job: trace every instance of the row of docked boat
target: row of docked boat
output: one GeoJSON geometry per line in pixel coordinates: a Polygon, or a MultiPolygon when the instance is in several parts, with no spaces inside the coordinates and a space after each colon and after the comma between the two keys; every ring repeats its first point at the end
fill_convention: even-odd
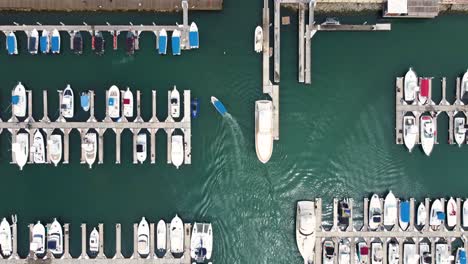
{"type": "MultiPolygon", "coordinates": [[[[408,113],[403,117],[403,138],[406,148],[411,152],[417,143],[419,138],[422,148],[423,152],[428,156],[430,155],[433,149],[434,145],[437,141],[437,129],[435,117],[430,114],[425,114],[421,115],[420,119],[419,128],[418,128],[415,115],[408,113]]],[[[460,139],[460,134],[461,132],[456,129],[455,132],[457,143],[460,139]]],[[[458,122],[460,121],[457,117],[455,120],[458,122]]],[[[463,141],[464,136],[462,136],[461,141],[463,141]]]]}
{"type": "MultiPolygon", "coordinates": [[[[37,29],[33,29],[32,31],[27,33],[28,40],[27,41],[27,46],[28,52],[34,55],[39,52],[44,53],[49,53],[56,54],[60,53],[61,43],[61,39],[59,31],[55,29],[50,32],[43,29],[40,36],[37,29]]],[[[18,43],[16,35],[14,32],[8,32],[6,39],[6,48],[9,55],[14,55],[18,54],[18,43]]]]}
{"type": "MultiPolygon", "coordinates": [[[[27,43],[27,48],[29,53],[34,55],[39,53],[51,53],[56,54],[60,53],[61,47],[61,39],[59,29],[54,29],[50,32],[44,29],[39,33],[38,29],[34,29],[29,32],[25,32],[28,38],[27,43]]],[[[141,32],[136,30],[131,30],[127,32],[125,43],[127,54],[132,55],[139,47],[139,36],[141,32]]],[[[99,55],[103,54],[105,50],[105,40],[101,31],[95,30],[91,32],[91,47],[94,52],[99,55]]],[[[68,33],[71,35],[71,47],[74,53],[79,54],[83,54],[83,37],[80,31],[73,31],[68,33]]],[[[192,22],[189,29],[188,36],[189,49],[195,49],[199,48],[199,37],[198,28],[195,22],[192,22]]],[[[157,47],[159,54],[164,55],[167,53],[168,32],[164,28],[157,32],[157,47]]],[[[11,31],[7,33],[6,42],[6,47],[8,54],[13,55],[18,54],[18,42],[15,32],[11,31]]],[[[172,32],[171,39],[172,55],[181,55],[181,30],[176,29],[172,32]]],[[[113,37],[113,48],[117,50],[117,40],[118,34],[114,32],[113,37]]]]}
{"type": "Polygon", "coordinates": [[[407,104],[415,104],[424,105],[429,103],[428,99],[430,95],[430,91],[431,79],[429,78],[419,78],[414,70],[410,67],[404,78],[404,92],[403,90],[404,99],[407,104]]]}
{"type": "Polygon", "coordinates": [[[451,246],[445,241],[441,241],[435,244],[435,252],[432,252],[430,241],[421,241],[418,246],[414,243],[406,242],[401,245],[397,240],[391,240],[384,244],[379,238],[375,239],[370,243],[370,247],[364,240],[358,240],[355,247],[351,247],[350,239],[345,238],[338,241],[337,249],[334,242],[330,240],[325,240],[322,245],[322,263],[327,264],[332,264],[336,263],[343,264],[351,264],[351,254],[354,254],[354,259],[356,264],[383,264],[385,259],[386,263],[393,264],[429,264],[433,263],[440,264],[450,264],[454,259],[456,264],[466,264],[466,249],[459,247],[453,257],[450,251],[451,246]],[[385,256],[384,246],[387,246],[387,255],[385,256]],[[400,247],[403,246],[402,250],[403,256],[400,256],[400,247]],[[433,254],[436,257],[433,259],[433,254]]]}

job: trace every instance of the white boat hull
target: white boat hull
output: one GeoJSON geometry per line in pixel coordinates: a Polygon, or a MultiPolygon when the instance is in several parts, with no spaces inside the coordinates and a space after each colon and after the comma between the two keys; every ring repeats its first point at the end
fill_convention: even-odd
{"type": "Polygon", "coordinates": [[[56,167],[60,162],[62,158],[62,136],[58,134],[54,134],[52,135],[51,135],[49,140],[48,143],[48,152],[50,160],[56,167]]]}
{"type": "Polygon", "coordinates": [[[45,247],[46,249],[45,242],[46,244],[45,231],[45,227],[39,221],[33,226],[32,235],[32,240],[30,244],[30,251],[34,252],[37,255],[41,255],[45,253],[45,247]]]}
{"type": "Polygon", "coordinates": [[[455,117],[454,120],[454,135],[455,141],[458,145],[460,147],[464,142],[465,144],[466,136],[466,128],[465,130],[466,121],[465,117],[455,117]]]}
{"type": "Polygon", "coordinates": [[[56,255],[60,255],[63,254],[63,231],[61,226],[59,222],[55,219],[54,220],[48,229],[47,244],[48,250],[50,250],[52,254],[56,255]],[[55,247],[51,247],[51,243],[55,245],[55,247]]]}
{"type": "Polygon", "coordinates": [[[147,136],[145,133],[141,133],[137,135],[137,140],[136,142],[137,146],[136,145],[137,152],[137,161],[142,164],[146,159],[147,157],[147,136]]]}
{"type": "Polygon", "coordinates": [[[464,228],[468,227],[468,200],[465,200],[463,204],[463,213],[462,224],[464,228]]]}
{"type": "Polygon", "coordinates": [[[462,99],[466,99],[466,95],[468,91],[468,71],[466,71],[463,76],[462,79],[460,89],[461,89],[460,94],[462,99]]]}
{"type": "Polygon", "coordinates": [[[120,116],[120,91],[117,86],[113,85],[108,91],[108,103],[107,101],[108,114],[110,118],[119,118],[120,116]]]}
{"type": "Polygon", "coordinates": [[[142,256],[147,256],[149,253],[149,233],[150,233],[149,229],[149,225],[146,219],[143,217],[138,226],[137,232],[138,238],[138,246],[137,244],[138,249],[138,253],[142,256]]]}
{"type": "Polygon", "coordinates": [[[315,230],[316,226],[315,211],[315,206],[314,202],[310,201],[297,201],[296,218],[296,241],[298,249],[300,253],[304,260],[304,263],[313,263],[314,259],[314,250],[316,238],[315,230]]]}
{"type": "Polygon", "coordinates": [[[27,133],[18,133],[16,136],[16,142],[12,144],[12,149],[13,157],[17,165],[19,166],[19,167],[21,171],[27,162],[29,155],[29,134],[27,133]]]}
{"type": "Polygon", "coordinates": [[[157,225],[156,246],[157,244],[156,249],[161,252],[166,250],[167,249],[166,240],[167,236],[167,232],[166,223],[162,220],[160,220],[157,225]]]}
{"type": "Polygon", "coordinates": [[[172,135],[171,140],[171,158],[173,165],[177,168],[179,168],[182,164],[184,160],[184,146],[183,137],[180,135],[172,135]]]}
{"type": "Polygon", "coordinates": [[[99,232],[95,229],[97,228],[93,228],[93,229],[90,235],[89,242],[89,248],[91,253],[93,254],[97,254],[99,251],[99,245],[100,247],[99,240],[99,232]]]}
{"type": "Polygon", "coordinates": [[[418,133],[418,129],[416,125],[416,120],[414,116],[404,116],[403,121],[403,137],[405,145],[410,153],[413,149],[417,141],[418,133]]]}
{"type": "Polygon", "coordinates": [[[417,214],[416,223],[417,225],[422,227],[425,226],[427,217],[427,211],[425,205],[422,203],[420,203],[417,210],[417,214]]]}
{"type": "Polygon", "coordinates": [[[255,142],[257,158],[263,163],[267,163],[271,157],[273,149],[273,105],[271,101],[265,100],[260,100],[255,102],[255,142]]]}
{"type": "Polygon", "coordinates": [[[170,226],[170,236],[171,242],[170,244],[171,252],[175,254],[179,254],[183,253],[184,249],[184,229],[182,220],[176,215],[172,220],[170,226]]]}
{"type": "Polygon", "coordinates": [[[447,225],[450,229],[451,228],[455,227],[457,221],[458,209],[455,199],[451,198],[450,198],[447,203],[447,225]]]}
{"type": "Polygon", "coordinates": [[[124,92],[123,101],[123,113],[125,117],[133,117],[134,113],[134,103],[133,94],[129,88],[126,88],[128,89],[124,92]]]}
{"type": "Polygon", "coordinates": [[[371,199],[370,201],[369,208],[369,228],[372,230],[377,230],[381,224],[382,212],[381,204],[378,195],[374,194],[371,199]]]}
{"type": "Polygon", "coordinates": [[[420,129],[420,133],[422,149],[427,156],[431,156],[430,155],[433,149],[436,139],[436,129],[433,118],[432,117],[427,115],[423,115],[422,117],[421,115],[420,129]]]}
{"type": "Polygon", "coordinates": [[[384,215],[383,220],[384,226],[392,227],[396,224],[398,215],[397,202],[397,200],[393,193],[390,191],[387,195],[384,202],[384,215]]]}
{"type": "Polygon", "coordinates": [[[412,103],[416,98],[416,93],[418,89],[418,78],[416,74],[411,67],[408,72],[406,74],[404,80],[404,100],[409,103],[412,103]]]}
{"type": "Polygon", "coordinates": [[[2,254],[5,257],[9,257],[12,253],[12,234],[10,225],[6,218],[3,218],[0,224],[0,246],[2,254]]]}
{"type": "Polygon", "coordinates": [[[255,30],[254,41],[254,48],[255,52],[259,53],[262,52],[263,48],[263,31],[262,27],[258,26],[257,26],[255,30]]]}
{"type": "Polygon", "coordinates": [[[41,164],[45,163],[45,145],[44,138],[40,130],[37,130],[34,135],[33,142],[33,144],[31,148],[31,153],[33,153],[33,162],[37,164],[41,164]]]}
{"type": "Polygon", "coordinates": [[[21,82],[19,82],[12,92],[12,96],[18,98],[18,102],[16,103],[12,102],[12,113],[17,117],[25,117],[26,113],[27,100],[26,91],[25,87],[23,86],[21,82]]]}
{"type": "Polygon", "coordinates": [[[63,92],[62,104],[61,109],[61,113],[64,118],[73,118],[74,114],[74,93],[70,85],[67,85],[63,92]]]}
{"type": "Polygon", "coordinates": [[[438,212],[443,212],[443,208],[441,203],[439,199],[436,199],[433,203],[431,207],[431,212],[429,222],[430,220],[430,226],[431,226],[433,230],[438,230],[443,222],[443,220],[438,218],[438,212]]]}
{"type": "Polygon", "coordinates": [[[82,148],[84,148],[85,154],[85,160],[88,165],[90,169],[94,163],[96,159],[97,149],[97,137],[96,133],[87,133],[83,141],[82,148]]]}
{"type": "Polygon", "coordinates": [[[179,118],[180,116],[180,94],[178,90],[177,91],[176,86],[174,86],[174,87],[170,94],[170,101],[171,117],[174,118],[179,118]]]}

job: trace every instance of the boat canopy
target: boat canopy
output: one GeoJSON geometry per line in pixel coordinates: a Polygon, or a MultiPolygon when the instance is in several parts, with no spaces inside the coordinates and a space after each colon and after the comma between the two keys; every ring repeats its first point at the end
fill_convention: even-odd
{"type": "Polygon", "coordinates": [[[172,47],[173,55],[180,55],[181,51],[180,42],[180,37],[172,37],[172,47]]]}
{"type": "Polygon", "coordinates": [[[58,36],[53,36],[51,39],[51,45],[52,51],[55,51],[56,52],[60,50],[60,40],[58,36]]]}
{"type": "Polygon", "coordinates": [[[193,48],[198,48],[199,46],[199,35],[198,31],[190,31],[189,34],[189,39],[190,47],[193,48]]]}
{"type": "Polygon", "coordinates": [[[15,105],[19,104],[20,98],[20,96],[18,95],[13,95],[12,98],[12,104],[15,105]]]}
{"type": "Polygon", "coordinates": [[[109,106],[113,106],[115,102],[115,99],[113,98],[109,98],[108,104],[109,106]]]}
{"type": "Polygon", "coordinates": [[[166,54],[167,50],[167,36],[159,36],[158,44],[159,50],[159,54],[166,54]]]}
{"type": "Polygon", "coordinates": [[[410,205],[408,201],[405,201],[400,203],[400,217],[403,223],[404,222],[409,222],[409,221],[410,215],[409,217],[410,211],[410,205]]]}
{"type": "Polygon", "coordinates": [[[41,36],[40,41],[40,48],[42,52],[46,52],[48,48],[47,45],[48,47],[48,37],[46,36],[41,36]]]}
{"type": "Polygon", "coordinates": [[[360,255],[368,255],[368,249],[370,249],[366,246],[362,247],[360,249],[360,255]]]}
{"type": "Polygon", "coordinates": [[[15,53],[16,45],[15,37],[13,36],[8,36],[7,39],[7,44],[8,48],[7,46],[8,52],[9,54],[13,54],[15,53]]]}
{"type": "Polygon", "coordinates": [[[123,99],[123,104],[130,104],[130,99],[126,98],[123,99]]]}
{"type": "Polygon", "coordinates": [[[54,238],[54,240],[48,240],[47,243],[47,247],[50,249],[56,249],[57,247],[57,242],[54,238]]]}
{"type": "Polygon", "coordinates": [[[429,94],[429,79],[423,78],[425,79],[421,79],[420,92],[421,96],[427,97],[429,94]]]}
{"type": "Polygon", "coordinates": [[[442,222],[445,218],[445,213],[440,211],[438,211],[437,214],[437,218],[438,220],[442,220],[442,222]]]}
{"type": "Polygon", "coordinates": [[[462,250],[460,250],[459,255],[459,263],[462,264],[466,264],[466,251],[462,250]]]}
{"type": "Polygon", "coordinates": [[[80,99],[81,103],[82,108],[83,107],[87,107],[89,104],[89,95],[85,94],[87,95],[81,95],[80,99]]]}

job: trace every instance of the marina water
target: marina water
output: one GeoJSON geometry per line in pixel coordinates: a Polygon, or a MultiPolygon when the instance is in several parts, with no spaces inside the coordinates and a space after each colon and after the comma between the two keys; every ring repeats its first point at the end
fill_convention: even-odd
{"type": "MultiPolygon", "coordinates": [[[[0,99],[1,119],[9,119],[10,91],[19,80],[32,90],[35,118],[42,118],[42,89],[49,90],[49,113],[52,118],[58,117],[58,95],[55,91],[71,84],[76,93],[88,89],[96,90],[96,116],[100,119],[104,118],[105,92],[113,83],[123,89],[127,86],[142,91],[142,114],[148,120],[151,114],[151,89],[158,91],[158,118],[167,115],[166,92],[175,84],[180,89],[192,89],[192,96],[200,98],[200,117],[192,122],[192,165],[182,167],[178,170],[166,163],[166,135],[158,131],[156,164],[133,165],[131,132],[122,132],[122,165],[114,164],[115,136],[111,130],[105,133],[104,164],[94,166],[92,170],[80,163],[79,135],[75,130],[71,135],[70,164],[57,166],[27,165],[21,173],[15,165],[8,165],[11,158],[10,136],[5,131],[0,137],[0,160],[2,183],[0,215],[18,214],[20,254],[25,255],[28,249],[27,224],[36,221],[51,222],[53,217],[71,224],[71,248],[73,256],[80,254],[79,224],[86,221],[90,227],[100,222],[105,223],[106,254],[114,253],[114,222],[122,223],[123,253],[128,256],[132,251],[132,224],[144,216],[153,223],[162,218],[169,220],[177,213],[186,221],[212,221],[215,236],[214,259],[215,263],[302,263],[294,240],[295,202],[300,199],[323,198],[325,204],[331,204],[331,197],[352,197],[359,201],[374,192],[382,194],[392,188],[397,196],[418,198],[448,196],[467,197],[466,162],[468,147],[459,148],[446,144],[448,118],[442,115],[439,119],[439,142],[429,159],[417,148],[410,155],[404,147],[394,145],[394,80],[412,66],[420,76],[447,77],[448,98],[453,98],[455,79],[468,68],[466,25],[468,17],[460,15],[442,15],[434,20],[392,20],[392,31],[355,33],[319,32],[312,41],[312,86],[297,84],[297,17],[295,12],[284,10],[282,14],[291,16],[292,25],[281,27],[280,140],[275,143],[272,159],[265,166],[256,159],[254,143],[254,101],[265,97],[261,92],[261,57],[253,52],[253,33],[256,25],[261,23],[261,1],[225,1],[223,12],[191,12],[190,18],[198,23],[201,49],[183,53],[180,57],[158,55],[154,47],[154,34],[141,34],[139,51],[131,59],[124,52],[125,34],[119,35],[119,50],[112,51],[112,37],[106,33],[106,53],[98,57],[90,51],[90,35],[83,32],[85,52],[81,57],[68,52],[69,38],[62,34],[62,53],[56,56],[29,55],[26,50],[26,36],[17,32],[20,55],[14,57],[6,55],[4,35],[0,37],[1,82],[0,99]],[[213,94],[223,102],[232,116],[223,118],[210,105],[209,99],[213,94]]],[[[127,13],[6,13],[1,16],[0,23],[81,23],[84,19],[88,24],[121,23],[173,23],[180,20],[180,14],[127,13]]],[[[380,14],[363,14],[354,16],[340,17],[342,22],[362,23],[375,21],[380,14]]],[[[436,78],[433,83],[435,99],[440,99],[440,85],[436,78]]],[[[325,219],[331,220],[331,205],[324,210],[325,219]]],[[[79,120],[87,119],[86,113],[76,110],[79,120]]],[[[359,209],[354,212],[363,217],[359,209]]]]}

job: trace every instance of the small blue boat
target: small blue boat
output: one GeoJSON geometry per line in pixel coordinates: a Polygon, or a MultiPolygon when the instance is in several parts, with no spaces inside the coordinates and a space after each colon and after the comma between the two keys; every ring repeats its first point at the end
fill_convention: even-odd
{"type": "Polygon", "coordinates": [[[16,36],[14,32],[10,32],[7,37],[7,50],[9,55],[14,55],[18,54],[17,43],[17,41],[16,36]]]}
{"type": "Polygon", "coordinates": [[[466,252],[464,248],[458,248],[457,250],[457,254],[455,263],[458,264],[466,264],[466,252]]]}
{"type": "Polygon", "coordinates": [[[408,227],[410,219],[410,205],[408,201],[402,201],[404,202],[400,202],[400,206],[399,210],[400,210],[399,214],[400,216],[399,223],[402,230],[406,230],[408,227]]]}
{"type": "Polygon", "coordinates": [[[199,111],[199,99],[197,98],[195,98],[191,100],[191,114],[192,118],[194,118],[198,117],[199,111]]]}
{"type": "Polygon", "coordinates": [[[43,30],[41,34],[40,41],[40,47],[41,53],[48,53],[50,49],[50,36],[48,31],[47,30],[43,30]]]}
{"type": "Polygon", "coordinates": [[[59,31],[56,29],[55,28],[52,32],[51,43],[51,49],[52,53],[56,54],[60,53],[61,40],[60,37],[59,31]]]}
{"type": "Polygon", "coordinates": [[[194,49],[195,48],[199,48],[199,37],[198,28],[194,21],[192,22],[190,26],[189,35],[189,40],[190,48],[194,49]]]}
{"type": "Polygon", "coordinates": [[[167,33],[165,29],[162,29],[159,34],[158,43],[159,54],[164,55],[167,53],[167,33]]]}
{"type": "Polygon", "coordinates": [[[84,111],[89,111],[90,107],[90,94],[87,90],[86,92],[82,92],[80,97],[81,107],[82,107],[84,111]]]}
{"type": "Polygon", "coordinates": [[[181,34],[179,30],[178,31],[177,29],[173,31],[172,36],[172,54],[175,55],[180,55],[181,53],[181,47],[180,38],[181,34]]]}
{"type": "Polygon", "coordinates": [[[212,96],[211,98],[211,102],[215,108],[220,114],[224,116],[227,112],[226,108],[225,107],[222,103],[222,102],[217,99],[216,97],[212,96]]]}

